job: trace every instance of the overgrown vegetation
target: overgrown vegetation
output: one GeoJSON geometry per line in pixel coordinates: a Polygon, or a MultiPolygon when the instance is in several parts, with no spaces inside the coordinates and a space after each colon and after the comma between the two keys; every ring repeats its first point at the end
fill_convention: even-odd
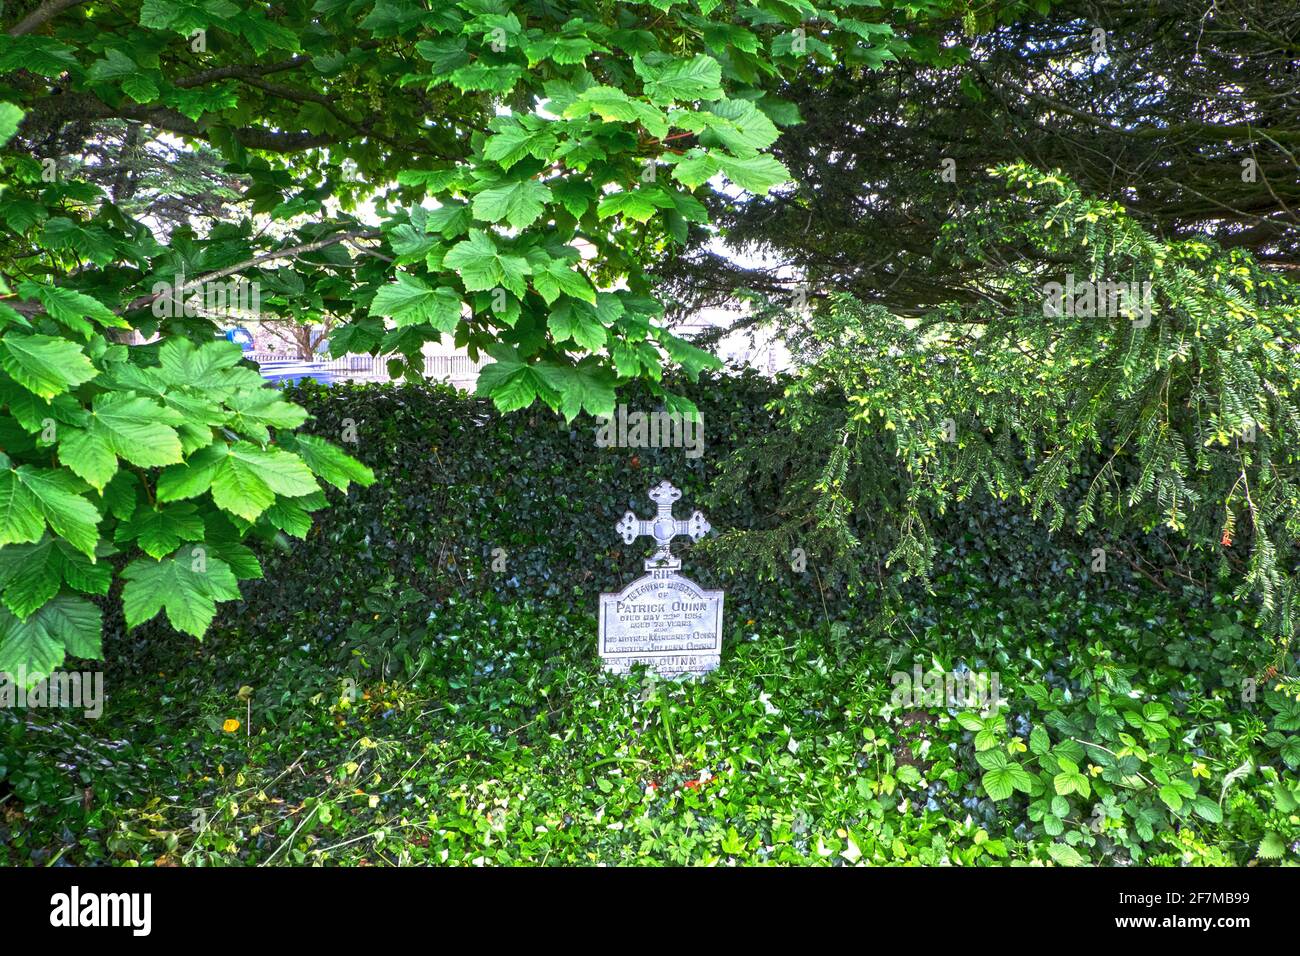
{"type": "MultiPolygon", "coordinates": [[[[274,863],[959,863],[1268,863],[1300,860],[1295,767],[1300,766],[1300,711],[1275,689],[1266,649],[1231,595],[1211,593],[1193,615],[1184,596],[1144,587],[1140,574],[1083,575],[1088,556],[1055,546],[1039,524],[1019,525],[1040,550],[1024,564],[999,551],[997,532],[1009,515],[988,516],[982,544],[979,507],[952,523],[947,559],[886,635],[873,631],[874,599],[826,587],[824,609],[813,571],[762,584],[732,580],[722,669],[696,685],[604,676],[594,659],[594,592],[624,578],[641,554],[617,546],[611,525],[652,477],[667,475],[694,495],[712,479],[678,450],[605,449],[547,412],[502,414],[441,387],[300,388],[293,396],[316,415],[309,426],[337,438],[344,417],[357,424],[356,456],[375,468],[379,482],[339,500],[291,553],[264,556],[269,574],[200,646],[146,630],[113,632],[103,720],[1,713],[0,814],[5,862],[274,863]],[[894,675],[914,668],[998,672],[1007,707],[989,718],[970,708],[894,703],[894,675]],[[531,468],[508,467],[491,449],[508,445],[531,468]],[[593,484],[634,491],[588,503],[593,484]],[[491,571],[491,550],[506,542],[507,572],[491,571]],[[440,454],[450,436],[461,451],[455,460],[440,454]]],[[[761,409],[773,386],[753,376],[703,383],[694,394],[719,451],[772,433],[761,409]]],[[[717,523],[762,522],[771,503],[758,487],[717,523]]]]}

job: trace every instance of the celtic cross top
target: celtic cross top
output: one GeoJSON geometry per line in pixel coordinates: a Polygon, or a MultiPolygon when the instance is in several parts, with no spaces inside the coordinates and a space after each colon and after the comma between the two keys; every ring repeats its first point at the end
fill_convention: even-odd
{"type": "Polygon", "coordinates": [[[628,511],[614,529],[621,534],[625,543],[631,545],[639,535],[651,535],[658,546],[655,554],[645,561],[646,570],[681,568],[681,562],[672,556],[670,543],[678,535],[688,535],[696,542],[711,530],[709,524],[700,511],[695,511],[688,520],[675,519],[672,514],[672,506],[683,494],[666,480],[649,490],[649,497],[657,506],[657,515],[649,520],[638,519],[633,512],[628,511]]]}

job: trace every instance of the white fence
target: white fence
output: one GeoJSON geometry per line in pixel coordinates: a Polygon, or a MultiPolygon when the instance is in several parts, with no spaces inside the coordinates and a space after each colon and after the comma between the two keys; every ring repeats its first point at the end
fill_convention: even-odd
{"type": "MultiPolygon", "coordinates": [[[[368,381],[381,382],[390,380],[387,365],[390,355],[349,354],[336,359],[324,358],[307,363],[312,369],[327,373],[339,380],[368,381]]],[[[468,388],[476,382],[479,370],[488,362],[482,360],[475,362],[465,355],[426,355],[424,359],[424,375],[430,379],[451,382],[459,386],[468,388]]],[[[261,365],[272,363],[298,363],[297,356],[288,353],[249,351],[243,356],[261,365]]]]}

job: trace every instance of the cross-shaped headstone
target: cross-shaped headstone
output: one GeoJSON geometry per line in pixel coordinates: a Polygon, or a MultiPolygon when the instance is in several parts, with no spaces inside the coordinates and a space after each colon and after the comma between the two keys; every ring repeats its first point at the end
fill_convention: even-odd
{"type": "Polygon", "coordinates": [[[692,540],[698,540],[710,531],[710,525],[699,510],[695,511],[688,520],[675,519],[672,514],[672,506],[683,494],[665,479],[649,491],[649,497],[657,506],[657,513],[654,518],[646,520],[638,518],[629,510],[615,528],[622,536],[625,543],[631,545],[639,535],[651,535],[658,545],[655,554],[646,561],[646,569],[659,568],[677,569],[681,567],[681,562],[672,556],[670,542],[679,535],[689,535],[692,540]]]}

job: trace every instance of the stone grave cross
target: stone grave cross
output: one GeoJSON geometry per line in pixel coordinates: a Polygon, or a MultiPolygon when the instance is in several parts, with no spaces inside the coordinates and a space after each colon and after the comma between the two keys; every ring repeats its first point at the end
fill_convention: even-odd
{"type": "Polygon", "coordinates": [[[682,492],[665,480],[649,491],[649,497],[657,506],[657,515],[651,519],[638,519],[633,512],[628,511],[614,529],[621,534],[625,544],[632,544],[638,536],[648,535],[653,537],[658,547],[654,555],[645,561],[645,569],[680,569],[681,561],[673,557],[671,550],[671,542],[676,536],[687,535],[696,542],[710,531],[711,527],[701,512],[696,510],[688,520],[674,518],[672,514],[673,504],[682,497],[682,492]]]}
{"type": "Polygon", "coordinates": [[[614,527],[629,546],[641,535],[652,536],[658,548],[645,562],[646,574],[615,593],[601,593],[599,601],[598,654],[606,670],[625,675],[634,664],[643,664],[662,677],[705,674],[720,665],[724,593],[720,590],[706,590],[678,573],[682,562],[671,554],[671,541],[682,534],[698,540],[710,531],[710,525],[698,510],[687,520],[674,518],[671,507],[683,494],[666,480],[649,490],[649,497],[657,505],[657,514],[652,519],[640,519],[630,510],[614,527]]]}

